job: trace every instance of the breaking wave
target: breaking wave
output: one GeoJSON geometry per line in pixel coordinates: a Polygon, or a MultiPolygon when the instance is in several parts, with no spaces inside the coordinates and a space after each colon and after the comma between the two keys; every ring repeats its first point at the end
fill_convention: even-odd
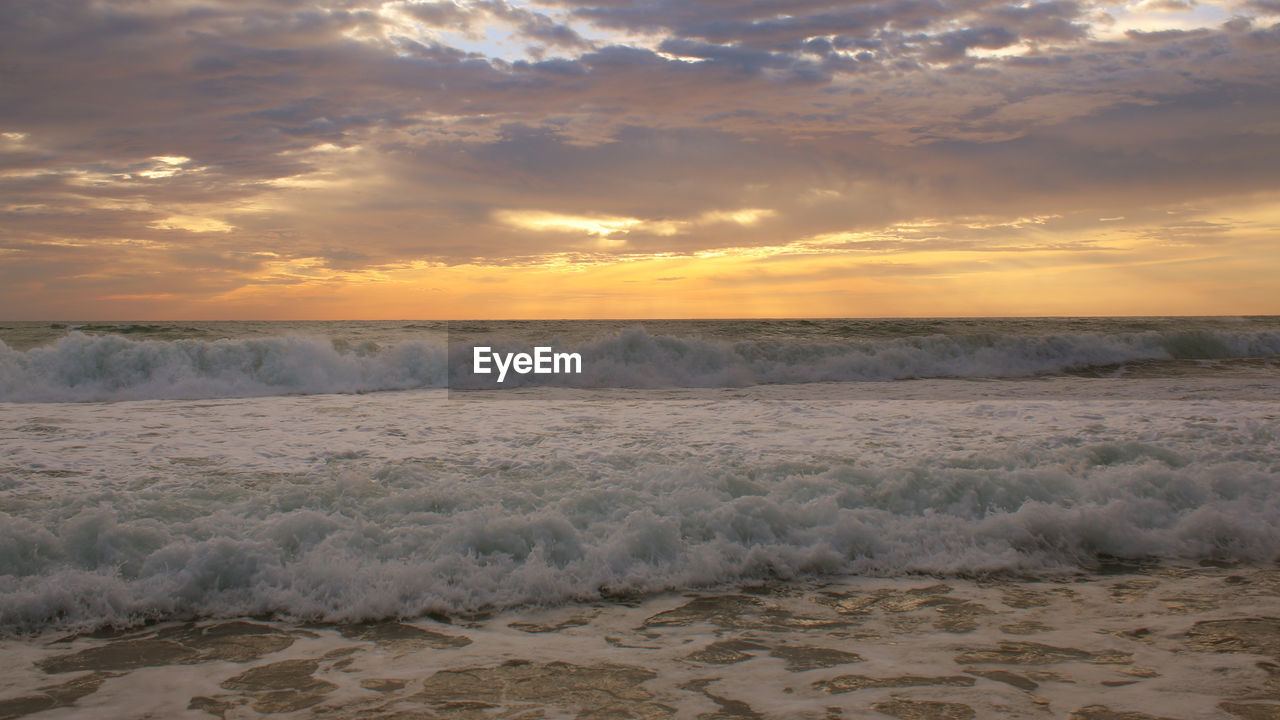
{"type": "MultiPolygon", "coordinates": [[[[824,342],[734,341],[652,335],[638,326],[570,347],[555,346],[556,351],[581,353],[584,373],[571,376],[508,375],[503,388],[535,383],[590,387],[731,387],[757,384],[895,380],[917,378],[1008,378],[1081,371],[1150,361],[1270,358],[1280,355],[1280,332],[1168,331],[1101,333],[932,335],[868,341],[824,342]]],[[[365,392],[430,387],[468,387],[464,374],[449,370],[469,362],[470,345],[406,341],[380,346],[374,343],[346,344],[325,339],[294,336],[219,340],[142,340],[116,335],[89,335],[74,331],[49,345],[18,352],[0,341],[0,401],[51,402],[365,392]]],[[[494,338],[485,343],[503,351],[529,351],[530,345],[494,338]]]]}
{"type": "Polygon", "coordinates": [[[173,617],[265,615],[344,621],[462,611],[713,585],[753,578],[793,578],[831,573],[1041,573],[1096,568],[1102,557],[1272,562],[1280,545],[1280,482],[1264,448],[1271,439],[1259,437],[1198,459],[1177,448],[1131,441],[1051,448],[1026,447],[880,467],[841,461],[712,464],[642,452],[608,458],[556,456],[481,470],[425,460],[377,462],[338,458],[317,474],[256,477],[251,484],[211,477],[159,495],[106,488],[50,502],[29,519],[0,512],[0,633],[132,623],[173,617]]]}
{"type": "Polygon", "coordinates": [[[412,341],[381,348],[371,343],[350,346],[324,339],[293,336],[209,341],[191,339],[169,340],[137,340],[116,335],[89,335],[74,331],[52,344],[20,352],[0,342],[0,401],[47,402],[231,397],[294,394],[347,393],[444,386],[446,377],[444,348],[412,341]]]}

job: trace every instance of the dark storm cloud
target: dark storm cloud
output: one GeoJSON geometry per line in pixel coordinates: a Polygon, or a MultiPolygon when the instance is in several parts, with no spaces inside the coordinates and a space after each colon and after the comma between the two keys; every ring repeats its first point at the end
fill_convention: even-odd
{"type": "Polygon", "coordinates": [[[653,253],[778,244],[823,233],[872,230],[921,217],[1089,212],[1108,215],[1211,195],[1242,195],[1280,189],[1277,133],[1280,32],[1266,14],[1198,30],[1134,30],[1107,43],[1090,39],[1091,6],[1062,0],[1025,4],[983,0],[614,2],[575,0],[533,8],[519,2],[325,3],[208,0],[199,4],[13,0],[0,10],[0,259],[6,279],[37,284],[181,293],[183,284],[157,280],[166,268],[210,272],[200,292],[221,292],[270,261],[309,258],[330,269],[353,272],[420,261],[522,263],[542,253],[653,253]],[[515,226],[505,210],[633,219],[634,223],[608,236],[515,226]],[[501,49],[484,36],[494,22],[510,35],[501,49]],[[745,208],[771,211],[740,223],[725,214],[745,208]],[[530,42],[540,47],[531,58],[518,55],[530,42]]]}

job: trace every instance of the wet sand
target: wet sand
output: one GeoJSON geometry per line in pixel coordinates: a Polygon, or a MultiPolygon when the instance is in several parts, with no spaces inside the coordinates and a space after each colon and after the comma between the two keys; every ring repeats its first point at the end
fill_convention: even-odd
{"type": "Polygon", "coordinates": [[[162,623],[130,630],[71,635],[65,633],[0,640],[0,720],[12,718],[457,718],[867,718],[948,719],[1001,717],[1121,720],[1213,718],[1255,720],[1280,718],[1280,571],[1275,568],[1182,568],[1161,566],[1055,579],[854,578],[733,588],[476,615],[341,625],[244,618],[162,623]]]}

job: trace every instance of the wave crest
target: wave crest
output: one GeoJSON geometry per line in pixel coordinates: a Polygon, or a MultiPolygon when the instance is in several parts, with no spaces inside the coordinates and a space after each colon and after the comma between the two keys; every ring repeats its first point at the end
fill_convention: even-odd
{"type": "Polygon", "coordinates": [[[292,336],[231,340],[135,340],[114,335],[93,336],[73,331],[51,345],[19,352],[0,342],[0,400],[38,402],[229,397],[266,395],[363,392],[445,385],[444,350],[422,342],[405,342],[385,348],[369,345],[347,347],[322,339],[292,336]]]}
{"type": "Polygon", "coordinates": [[[568,468],[562,456],[518,463],[487,481],[427,459],[370,465],[338,460],[323,474],[256,479],[254,494],[227,501],[199,482],[182,489],[181,506],[198,510],[156,516],[151,499],[120,492],[108,504],[89,497],[62,503],[40,524],[0,512],[0,636],[55,626],[125,625],[165,617],[263,615],[351,621],[597,598],[610,593],[645,593],[750,580],[842,574],[1056,574],[1096,568],[1105,558],[1274,563],[1280,535],[1280,481],[1265,460],[1236,460],[1249,443],[1219,457],[1194,459],[1158,445],[1126,441],[1049,449],[1034,447],[892,466],[840,461],[723,466],[638,453],[568,468]]]}
{"type": "MultiPolygon", "coordinates": [[[[1181,332],[931,335],[858,342],[730,341],[649,334],[638,326],[557,351],[580,353],[584,362],[582,375],[508,375],[502,388],[548,384],[579,387],[661,388],[666,387],[733,387],[760,384],[902,380],[918,378],[1009,378],[1082,371],[1148,361],[1268,358],[1280,355],[1280,332],[1185,331],[1181,332]]],[[[0,401],[43,402],[229,397],[265,395],[364,392],[432,387],[476,388],[476,377],[460,371],[469,363],[473,343],[438,344],[411,340],[382,346],[294,336],[230,340],[141,340],[114,335],[88,335],[74,331],[50,345],[19,352],[0,342],[0,401]]],[[[528,351],[531,343],[491,338],[484,343],[500,351],[528,351]]]]}

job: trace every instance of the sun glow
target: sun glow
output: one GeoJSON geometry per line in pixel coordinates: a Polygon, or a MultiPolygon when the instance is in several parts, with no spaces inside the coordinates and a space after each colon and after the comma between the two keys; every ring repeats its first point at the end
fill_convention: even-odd
{"type": "Polygon", "coordinates": [[[189,215],[172,215],[152,223],[148,227],[161,230],[179,230],[197,233],[226,233],[236,229],[231,225],[223,221],[209,217],[189,215]]]}

